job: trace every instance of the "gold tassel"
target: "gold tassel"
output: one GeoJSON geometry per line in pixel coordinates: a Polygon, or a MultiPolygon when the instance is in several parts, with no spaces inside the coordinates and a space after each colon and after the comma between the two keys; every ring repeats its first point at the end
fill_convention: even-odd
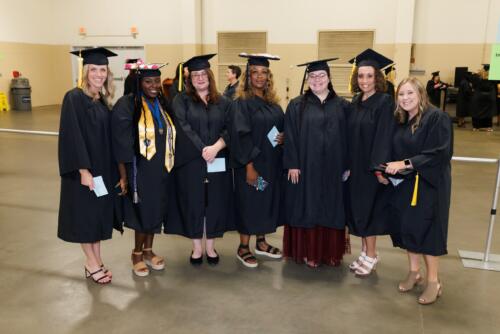
{"type": "Polygon", "coordinates": [[[184,81],[183,72],[183,65],[182,62],[179,66],[179,77],[178,88],[178,92],[180,92],[182,91],[183,79],[184,81]]]}
{"type": "Polygon", "coordinates": [[[395,80],[395,76],[394,65],[391,65],[391,71],[388,73],[387,80],[394,84],[395,80]]]}
{"type": "Polygon", "coordinates": [[[77,86],[78,88],[82,88],[83,72],[83,59],[81,55],[81,51],[80,49],[78,60],[78,77],[77,86]]]}
{"type": "Polygon", "coordinates": [[[412,197],[411,206],[413,207],[417,205],[418,190],[419,180],[419,175],[417,172],[415,179],[415,183],[412,197]]]}
{"type": "Polygon", "coordinates": [[[352,90],[352,86],[351,84],[352,78],[354,74],[356,66],[356,58],[355,58],[352,66],[351,73],[349,78],[348,89],[349,92],[353,93],[352,90]]]}

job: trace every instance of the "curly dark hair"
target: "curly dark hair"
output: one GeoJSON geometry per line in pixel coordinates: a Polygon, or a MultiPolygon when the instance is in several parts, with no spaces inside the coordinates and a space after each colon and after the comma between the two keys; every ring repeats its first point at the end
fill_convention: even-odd
{"type": "MultiPolygon", "coordinates": [[[[372,66],[368,65],[369,66],[373,68],[375,73],[375,90],[378,92],[384,92],[384,94],[387,90],[386,80],[384,75],[381,70],[379,70],[372,66]]],[[[361,92],[361,90],[359,87],[357,77],[358,79],[358,66],[356,66],[354,70],[353,74],[351,78],[351,92],[355,94],[361,92]]]]}

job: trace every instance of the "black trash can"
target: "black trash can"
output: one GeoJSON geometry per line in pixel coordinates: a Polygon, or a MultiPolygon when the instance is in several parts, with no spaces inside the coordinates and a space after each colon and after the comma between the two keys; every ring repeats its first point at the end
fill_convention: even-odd
{"type": "Polygon", "coordinates": [[[28,78],[18,77],[11,80],[11,89],[13,106],[12,106],[14,110],[23,111],[32,111],[31,100],[31,89],[28,78]]]}

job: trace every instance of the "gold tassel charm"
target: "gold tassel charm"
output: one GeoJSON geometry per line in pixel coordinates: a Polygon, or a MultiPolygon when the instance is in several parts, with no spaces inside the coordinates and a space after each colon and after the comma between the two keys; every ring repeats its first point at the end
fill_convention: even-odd
{"type": "Polygon", "coordinates": [[[419,175],[417,172],[415,179],[415,183],[412,197],[411,206],[414,207],[417,205],[418,190],[419,182],[419,175]]]}
{"type": "Polygon", "coordinates": [[[80,50],[77,62],[78,62],[78,77],[77,86],[78,88],[82,88],[83,72],[83,59],[81,55],[81,50],[80,50]]]}

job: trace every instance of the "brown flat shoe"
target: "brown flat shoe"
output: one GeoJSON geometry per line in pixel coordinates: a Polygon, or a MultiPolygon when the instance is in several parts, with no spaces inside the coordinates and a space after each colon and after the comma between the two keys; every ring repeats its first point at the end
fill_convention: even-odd
{"type": "Polygon", "coordinates": [[[416,285],[422,285],[424,280],[419,271],[410,271],[407,276],[405,280],[399,283],[398,288],[399,292],[407,292],[412,290],[415,286],[416,285]]]}
{"type": "Polygon", "coordinates": [[[442,285],[439,281],[437,282],[428,282],[426,287],[424,291],[420,296],[418,299],[418,303],[422,305],[428,305],[434,303],[442,294],[442,285]]]}

